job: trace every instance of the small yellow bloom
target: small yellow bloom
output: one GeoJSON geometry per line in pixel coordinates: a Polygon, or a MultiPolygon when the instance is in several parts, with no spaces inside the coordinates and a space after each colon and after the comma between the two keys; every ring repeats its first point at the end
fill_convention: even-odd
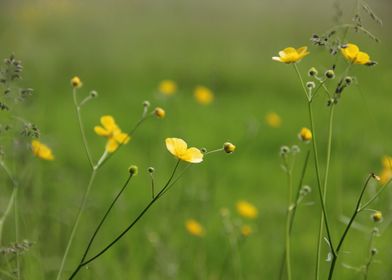
{"type": "Polygon", "coordinates": [[[379,178],[380,176],[380,184],[383,185],[387,184],[392,178],[392,169],[388,168],[384,168],[381,172],[379,178]]]}
{"type": "Polygon", "coordinates": [[[226,153],[231,153],[235,151],[236,147],[236,146],[229,142],[225,142],[227,143],[224,143],[224,147],[223,148],[226,153]]]}
{"type": "Polygon", "coordinates": [[[106,148],[107,152],[111,153],[115,151],[119,146],[120,145],[128,143],[130,139],[129,135],[125,133],[122,132],[115,122],[114,118],[110,115],[106,115],[101,117],[100,121],[101,121],[102,126],[95,126],[94,129],[95,133],[101,136],[108,138],[107,145],[106,143],[106,148]]]}
{"type": "Polygon", "coordinates": [[[372,218],[374,222],[381,222],[383,218],[382,213],[381,211],[377,211],[373,213],[372,218]]]}
{"type": "Polygon", "coordinates": [[[275,56],[271,58],[275,61],[276,61],[288,64],[293,63],[299,62],[304,57],[309,54],[309,53],[306,46],[296,49],[292,47],[285,48],[285,49],[279,52],[279,58],[275,56]]]}
{"type": "Polygon", "coordinates": [[[240,215],[246,218],[253,219],[257,217],[258,215],[258,211],[256,207],[252,204],[246,201],[238,201],[236,205],[237,211],[240,215]]]}
{"type": "Polygon", "coordinates": [[[163,80],[159,85],[158,89],[160,90],[158,91],[165,95],[169,96],[174,94],[175,93],[177,89],[177,85],[174,81],[170,80],[163,80]]]}
{"type": "Polygon", "coordinates": [[[265,116],[265,120],[268,126],[269,125],[271,127],[276,128],[280,127],[282,122],[281,118],[278,114],[274,112],[270,112],[265,116]]]}
{"type": "Polygon", "coordinates": [[[42,143],[37,140],[33,140],[31,144],[33,154],[37,157],[46,160],[54,160],[54,155],[53,157],[52,151],[49,147],[42,143]]]}
{"type": "Polygon", "coordinates": [[[301,141],[307,142],[311,140],[312,138],[312,134],[311,130],[308,130],[310,129],[303,127],[305,128],[302,128],[299,134],[298,135],[298,136],[301,141]]]}
{"type": "Polygon", "coordinates": [[[252,232],[252,230],[250,226],[249,225],[245,225],[241,227],[241,233],[244,237],[248,237],[252,232]]]}
{"type": "Polygon", "coordinates": [[[196,236],[200,237],[204,236],[205,232],[205,231],[203,227],[199,222],[193,219],[188,219],[185,224],[185,226],[188,232],[193,235],[196,236]]]}
{"type": "Polygon", "coordinates": [[[345,59],[354,64],[368,65],[373,63],[372,62],[368,54],[364,52],[361,52],[358,46],[354,44],[350,43],[347,44],[341,47],[341,52],[345,59]]]}
{"type": "Polygon", "coordinates": [[[166,138],[166,146],[169,152],[178,158],[178,159],[192,163],[199,163],[203,161],[203,153],[198,149],[193,147],[189,148],[187,148],[187,144],[184,140],[177,138],[166,138]]]}
{"type": "Polygon", "coordinates": [[[194,91],[194,96],[197,102],[203,105],[207,105],[211,103],[214,99],[214,95],[212,91],[208,88],[203,86],[197,86],[194,91]]]}
{"type": "Polygon", "coordinates": [[[155,116],[157,116],[159,118],[164,118],[165,116],[165,110],[159,107],[155,108],[154,112],[155,116]]]}
{"type": "Polygon", "coordinates": [[[82,85],[82,83],[79,77],[77,76],[76,76],[71,79],[71,83],[72,87],[76,88],[80,88],[82,85]]]}

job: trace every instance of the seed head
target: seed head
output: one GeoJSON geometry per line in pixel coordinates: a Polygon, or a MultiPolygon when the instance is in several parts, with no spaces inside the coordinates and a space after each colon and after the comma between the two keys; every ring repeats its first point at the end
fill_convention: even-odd
{"type": "Polygon", "coordinates": [[[316,68],[314,67],[313,67],[309,69],[308,74],[310,77],[313,77],[318,75],[318,72],[316,68]]]}
{"type": "Polygon", "coordinates": [[[325,73],[325,76],[329,79],[333,79],[335,78],[335,74],[333,70],[331,69],[329,71],[328,69],[325,73]]]}

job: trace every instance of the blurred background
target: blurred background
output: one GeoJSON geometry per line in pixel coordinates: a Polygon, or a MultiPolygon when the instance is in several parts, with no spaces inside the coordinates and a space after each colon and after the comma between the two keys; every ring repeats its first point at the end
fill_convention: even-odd
{"type": "MultiPolygon", "coordinates": [[[[298,157],[294,178],[298,181],[302,163],[309,145],[299,143],[297,134],[308,122],[303,92],[292,67],[271,60],[282,48],[308,46],[311,54],[298,65],[304,76],[312,65],[322,73],[336,60],[325,50],[314,46],[309,42],[313,33],[321,34],[339,22],[351,22],[357,1],[265,0],[227,1],[160,1],[46,0],[12,1],[1,0],[0,5],[0,57],[5,58],[14,53],[24,64],[22,86],[34,88],[34,95],[22,108],[23,115],[38,125],[42,133],[41,140],[52,148],[56,161],[43,162],[33,158],[13,168],[23,179],[20,194],[21,238],[33,241],[34,245],[23,257],[24,279],[54,279],[90,173],[80,136],[72,100],[71,77],[78,75],[84,83],[78,94],[85,97],[93,89],[100,95],[83,108],[83,117],[94,160],[99,158],[106,142],[93,132],[102,115],[112,114],[123,130],[132,127],[141,116],[144,99],[165,109],[167,116],[162,120],[150,119],[139,128],[134,137],[100,172],[93,188],[66,266],[66,275],[75,267],[96,224],[127,177],[127,167],[132,164],[138,165],[140,172],[119,202],[92,249],[95,253],[126,227],[150,199],[150,178],[146,168],[154,166],[157,187],[166,181],[175,162],[164,146],[165,137],[181,137],[192,146],[219,149],[226,140],[238,146],[236,152],[230,155],[222,153],[212,154],[201,164],[195,165],[119,244],[80,273],[79,279],[240,279],[277,279],[284,248],[284,230],[288,192],[279,154],[281,145],[299,145],[302,151],[298,157]],[[228,210],[234,225],[249,225],[253,231],[234,251],[221,214],[222,208],[228,210]],[[246,219],[237,213],[235,205],[240,200],[250,201],[258,210],[257,219],[246,219]],[[215,100],[209,105],[199,104],[194,97],[194,88],[203,85],[212,91],[215,100]],[[185,221],[194,218],[205,228],[204,236],[193,236],[186,230],[185,221]],[[161,94],[158,87],[161,80],[174,80],[178,87],[172,97],[161,94]]],[[[346,90],[336,109],[328,204],[335,240],[345,227],[344,218],[350,216],[363,181],[370,171],[381,172],[381,157],[391,154],[392,61],[389,54],[392,46],[391,25],[392,2],[368,0],[368,4],[384,22],[381,28],[363,12],[364,25],[380,39],[379,44],[362,33],[348,32],[347,40],[356,43],[379,64],[375,67],[354,66],[351,73],[360,82],[346,90]]],[[[313,279],[319,216],[320,211],[312,164],[304,181],[314,190],[298,210],[293,230],[292,253],[294,279],[313,279]]],[[[338,270],[339,279],[359,279],[361,273],[355,269],[364,264],[367,257],[367,243],[374,224],[367,213],[360,216],[346,243],[338,270]]],[[[386,192],[374,207],[384,212],[384,222],[379,225],[381,236],[375,240],[379,253],[371,270],[370,279],[389,279],[392,272],[391,227],[391,192],[386,192]]],[[[323,96],[314,103],[321,159],[325,163],[328,111],[323,96]]],[[[0,190],[0,206],[5,205],[11,191],[4,183],[0,190]]],[[[323,245],[322,277],[327,271],[327,247],[323,245]]],[[[10,220],[4,239],[12,241],[13,229],[10,220]]],[[[346,64],[339,54],[337,72],[346,64]]]]}

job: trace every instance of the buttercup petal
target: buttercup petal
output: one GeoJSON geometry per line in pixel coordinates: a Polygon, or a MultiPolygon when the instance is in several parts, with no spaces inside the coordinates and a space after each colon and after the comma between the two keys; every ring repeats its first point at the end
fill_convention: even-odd
{"type": "Polygon", "coordinates": [[[187,145],[185,141],[181,139],[177,138],[166,138],[165,142],[166,144],[166,146],[170,153],[176,156],[177,157],[179,157],[186,152],[187,148],[187,145]]]}
{"type": "Polygon", "coordinates": [[[112,138],[108,139],[108,140],[105,148],[107,152],[111,153],[115,151],[118,147],[119,146],[117,142],[114,138],[112,138]]]}
{"type": "Polygon", "coordinates": [[[357,57],[356,55],[355,63],[360,64],[366,64],[370,62],[370,58],[368,54],[364,52],[360,52],[362,51],[358,52],[357,57]]]}
{"type": "Polygon", "coordinates": [[[195,163],[199,163],[203,161],[203,153],[198,149],[193,147],[188,149],[181,155],[181,159],[188,162],[195,163]]]}
{"type": "Polygon", "coordinates": [[[128,143],[129,139],[130,141],[130,136],[129,138],[128,134],[120,132],[121,133],[117,133],[114,135],[114,139],[120,144],[124,144],[128,143]]]}
{"type": "Polygon", "coordinates": [[[280,62],[282,62],[281,58],[279,57],[274,56],[273,58],[272,56],[272,60],[280,62]]]}
{"type": "Polygon", "coordinates": [[[109,131],[105,129],[100,126],[96,126],[95,125],[94,130],[96,134],[101,136],[105,136],[105,137],[110,135],[110,131],[109,131]]]}
{"type": "Polygon", "coordinates": [[[104,115],[106,116],[102,116],[101,119],[100,119],[103,126],[103,127],[109,131],[111,131],[118,127],[117,126],[113,117],[109,115],[104,115]]]}

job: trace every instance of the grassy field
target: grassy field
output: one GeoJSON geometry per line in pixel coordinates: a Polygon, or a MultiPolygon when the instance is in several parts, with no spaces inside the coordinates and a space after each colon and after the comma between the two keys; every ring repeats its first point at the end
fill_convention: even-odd
{"type": "MultiPolygon", "coordinates": [[[[313,33],[321,33],[334,25],[335,6],[333,1],[112,1],[37,1],[1,1],[0,6],[0,57],[4,58],[14,53],[24,64],[23,80],[18,84],[34,89],[34,95],[24,104],[19,105],[18,113],[38,125],[41,131],[41,140],[52,148],[56,160],[47,163],[29,155],[22,161],[10,161],[10,168],[20,182],[18,201],[19,237],[33,242],[33,246],[21,256],[22,279],[55,279],[68,238],[90,175],[88,161],[85,155],[72,99],[71,76],[80,76],[84,85],[77,93],[84,96],[94,89],[100,95],[83,107],[82,115],[93,157],[96,161],[103,152],[105,140],[95,134],[93,129],[102,115],[112,114],[124,131],[130,128],[141,118],[144,99],[167,110],[165,119],[150,118],[138,129],[133,138],[99,171],[68,258],[63,280],[75,268],[90,236],[104,212],[128,176],[128,167],[132,164],[139,166],[139,172],[123,195],[94,243],[91,254],[98,251],[132,221],[151,198],[149,166],[155,167],[156,186],[163,186],[176,162],[163,143],[167,137],[183,138],[192,146],[216,149],[228,140],[238,147],[233,154],[218,153],[209,155],[202,164],[193,165],[182,178],[146,215],[126,237],[105,254],[82,270],[76,279],[277,279],[283,255],[288,192],[279,154],[281,145],[299,145],[301,149],[294,170],[294,181],[296,186],[309,144],[300,143],[297,136],[301,128],[309,126],[304,94],[292,66],[271,61],[271,57],[287,46],[308,46],[311,54],[298,65],[304,76],[312,65],[324,73],[334,60],[325,50],[312,46],[309,39],[313,33]],[[221,214],[221,208],[227,208],[236,224],[248,224],[253,231],[235,251],[232,247],[221,214]],[[192,92],[198,84],[210,88],[216,98],[209,106],[198,105],[192,92]],[[251,202],[260,211],[257,219],[245,219],[236,212],[235,204],[242,199],[251,202]],[[178,84],[178,91],[167,99],[158,92],[158,83],[170,78],[178,84]],[[206,230],[203,237],[192,236],[185,230],[185,221],[191,218],[198,220],[206,230]],[[276,112],[283,120],[279,127],[270,127],[264,119],[269,112],[276,112]]],[[[348,32],[347,39],[361,46],[379,64],[371,68],[355,65],[351,73],[359,82],[348,88],[336,108],[327,204],[334,241],[338,240],[353,210],[362,185],[368,173],[382,171],[382,156],[391,155],[392,60],[389,55],[392,44],[390,12],[392,4],[388,0],[368,2],[384,21],[382,29],[366,18],[367,25],[381,40],[380,44],[370,40],[366,35],[348,32]]],[[[314,272],[320,211],[312,156],[304,183],[313,189],[296,213],[291,242],[293,279],[314,279],[314,272]]],[[[374,224],[368,212],[359,216],[350,232],[337,266],[335,279],[361,279],[361,273],[346,266],[359,267],[365,264],[368,256],[367,245],[374,224]]],[[[392,192],[387,190],[371,207],[383,212],[384,221],[378,225],[381,235],[374,240],[378,253],[370,269],[369,279],[389,279],[392,272],[391,228],[392,216],[392,192]]],[[[328,123],[328,110],[324,96],[313,102],[322,176],[325,170],[328,123]]],[[[12,191],[8,178],[0,172],[0,214],[4,211],[12,191]]],[[[11,214],[4,227],[2,247],[15,241],[14,219],[11,214]]],[[[355,1],[347,1],[341,7],[344,21],[350,21],[355,1]]],[[[329,267],[326,261],[328,248],[323,242],[321,279],[326,279],[329,267]]],[[[1,255],[1,271],[9,271],[5,255],[1,255]]],[[[347,63],[338,54],[337,72],[347,63]]],[[[376,186],[372,186],[366,195],[374,194],[376,186]]],[[[1,273],[0,279],[14,279],[1,273]]]]}

